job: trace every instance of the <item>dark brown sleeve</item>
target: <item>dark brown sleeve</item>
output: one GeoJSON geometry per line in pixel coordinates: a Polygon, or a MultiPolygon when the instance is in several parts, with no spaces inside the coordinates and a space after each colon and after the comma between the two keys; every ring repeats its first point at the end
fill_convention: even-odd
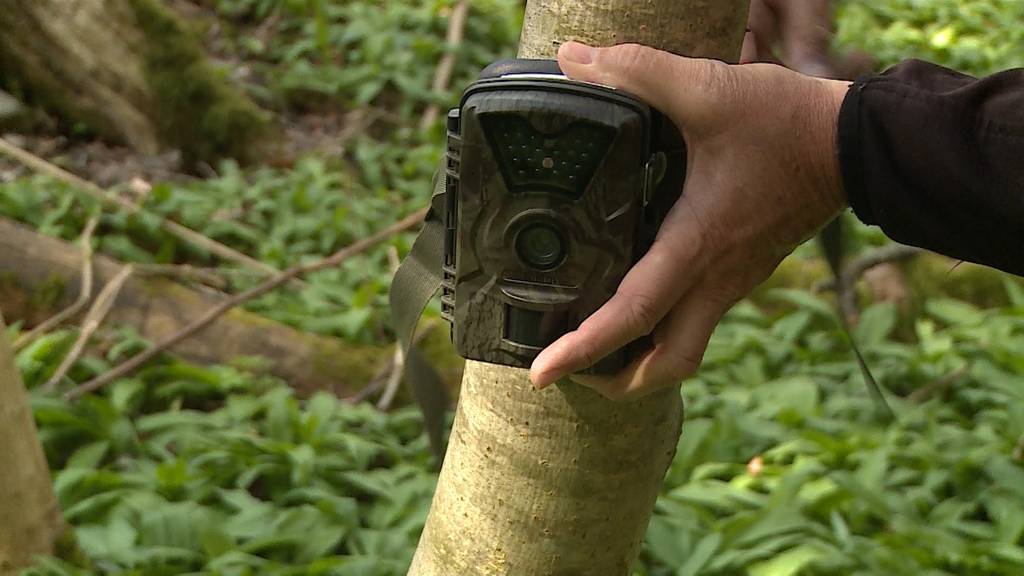
{"type": "Polygon", "coordinates": [[[1024,276],[1024,69],[1010,70],[980,80],[931,64],[911,59],[880,75],[855,82],[843,103],[839,121],[839,152],[845,190],[854,212],[865,223],[878,226],[894,240],[1024,276]]]}

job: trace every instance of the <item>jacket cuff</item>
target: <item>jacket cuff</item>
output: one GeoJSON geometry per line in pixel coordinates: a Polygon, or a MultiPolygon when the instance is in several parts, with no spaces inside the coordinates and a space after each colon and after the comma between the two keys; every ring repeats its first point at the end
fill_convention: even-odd
{"type": "Polygon", "coordinates": [[[838,151],[843,187],[847,201],[857,217],[866,224],[877,224],[864,183],[865,177],[861,148],[860,123],[861,94],[864,88],[874,75],[859,78],[851,87],[841,106],[838,121],[838,151]]]}

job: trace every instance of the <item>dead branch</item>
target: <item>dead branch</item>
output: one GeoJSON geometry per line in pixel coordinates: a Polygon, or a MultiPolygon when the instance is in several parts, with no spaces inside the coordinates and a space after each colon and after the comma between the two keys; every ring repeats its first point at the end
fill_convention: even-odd
{"type": "Polygon", "coordinates": [[[270,292],[291,280],[310,273],[340,265],[344,261],[393,236],[411,228],[422,222],[428,209],[424,208],[383,230],[356,242],[328,257],[309,264],[295,266],[253,288],[229,298],[219,305],[211,309],[176,334],[140,353],[121,364],[74,389],[64,396],[69,400],[74,400],[132,372],[170,347],[201,330],[225,313],[237,306],[270,292]]]}
{"type": "MultiPolygon", "coordinates": [[[[456,51],[463,41],[465,29],[469,8],[469,0],[460,0],[452,10],[449,21],[446,40],[447,49],[436,70],[432,85],[432,92],[439,93],[446,91],[450,83],[456,60],[456,51]]],[[[420,129],[427,130],[435,123],[440,113],[440,107],[436,104],[430,104],[421,118],[420,129]]]]}
{"type": "Polygon", "coordinates": [[[98,222],[98,216],[93,216],[88,221],[79,239],[82,251],[82,258],[81,287],[76,301],[67,307],[38,325],[28,332],[19,336],[13,344],[13,350],[17,352],[23,349],[44,334],[52,330],[76,315],[87,305],[91,298],[93,287],[93,257],[92,238],[98,222]]]}
{"type": "Polygon", "coordinates": [[[86,195],[99,201],[106,205],[124,210],[132,214],[144,213],[160,220],[160,226],[162,230],[190,244],[205,250],[222,258],[262,272],[266,274],[278,274],[280,271],[274,267],[250,257],[187,227],[168,219],[152,215],[133,203],[61,168],[12,144],[0,137],[0,152],[35,171],[58,179],[68,184],[74,192],[86,195]]]}
{"type": "Polygon", "coordinates": [[[111,281],[106,284],[87,313],[83,322],[78,336],[72,348],[44,387],[44,391],[52,393],[81,356],[89,340],[105,319],[133,270],[132,265],[126,265],[111,281]]]}

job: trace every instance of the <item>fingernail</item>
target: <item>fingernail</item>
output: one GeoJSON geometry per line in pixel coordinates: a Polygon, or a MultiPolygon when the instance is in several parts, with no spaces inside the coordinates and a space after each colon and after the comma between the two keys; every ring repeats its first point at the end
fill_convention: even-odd
{"type": "Polygon", "coordinates": [[[534,388],[537,390],[542,390],[549,386],[553,382],[549,379],[540,377],[531,377],[533,389],[534,388]]]}
{"type": "Polygon", "coordinates": [[[569,62],[584,65],[588,65],[593,62],[596,49],[587,45],[577,42],[572,41],[564,44],[561,49],[561,54],[563,58],[569,62]]]}

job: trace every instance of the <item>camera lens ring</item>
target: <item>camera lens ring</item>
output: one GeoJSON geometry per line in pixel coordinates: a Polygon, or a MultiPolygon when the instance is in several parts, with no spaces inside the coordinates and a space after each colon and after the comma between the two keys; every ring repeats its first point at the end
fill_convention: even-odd
{"type": "Polygon", "coordinates": [[[567,238],[555,223],[542,220],[534,220],[521,227],[516,234],[514,242],[516,254],[523,263],[529,267],[541,271],[550,271],[560,266],[566,259],[569,251],[567,238]]]}

